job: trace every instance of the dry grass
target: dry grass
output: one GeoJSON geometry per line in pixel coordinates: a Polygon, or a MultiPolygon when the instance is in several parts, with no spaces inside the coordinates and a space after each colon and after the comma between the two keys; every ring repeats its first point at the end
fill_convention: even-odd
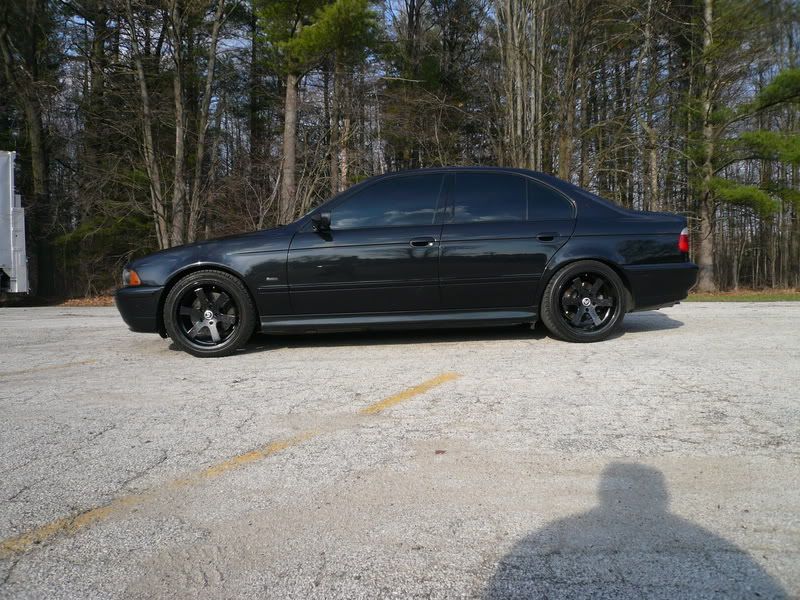
{"type": "Polygon", "coordinates": [[[691,302],[762,302],[789,301],[800,301],[800,290],[791,288],[789,289],[766,289],[758,290],[742,289],[734,291],[729,291],[710,293],[691,293],[686,301],[691,302]]]}
{"type": "Polygon", "coordinates": [[[98,295],[100,296],[95,296],[80,298],[75,298],[67,300],[59,305],[61,306],[74,307],[100,307],[113,306],[114,304],[112,295],[98,295]]]}

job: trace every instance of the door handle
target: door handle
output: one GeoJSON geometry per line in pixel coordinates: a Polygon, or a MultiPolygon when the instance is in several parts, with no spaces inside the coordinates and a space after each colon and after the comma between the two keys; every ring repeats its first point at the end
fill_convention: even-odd
{"type": "Polygon", "coordinates": [[[429,247],[435,245],[436,239],[432,237],[422,237],[413,239],[409,242],[412,247],[429,247]]]}
{"type": "Polygon", "coordinates": [[[536,238],[540,241],[551,241],[558,237],[558,232],[544,232],[537,234],[536,238]]]}

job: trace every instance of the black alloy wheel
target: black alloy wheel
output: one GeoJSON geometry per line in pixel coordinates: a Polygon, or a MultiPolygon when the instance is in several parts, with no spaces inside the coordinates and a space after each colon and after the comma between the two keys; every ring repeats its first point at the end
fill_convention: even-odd
{"type": "Polygon", "coordinates": [[[605,264],[595,261],[580,261],[566,266],[556,273],[548,284],[542,297],[540,316],[551,333],[567,341],[580,342],[593,342],[605,339],[621,326],[627,306],[627,291],[620,278],[614,270],[605,264]]]}
{"type": "Polygon", "coordinates": [[[620,301],[615,297],[613,289],[603,276],[596,273],[585,272],[578,275],[570,281],[565,283],[559,293],[561,306],[560,315],[570,327],[583,331],[593,331],[602,328],[613,315],[615,305],[620,301]]]}
{"type": "Polygon", "coordinates": [[[178,282],[169,293],[164,305],[164,323],[167,333],[178,346],[197,356],[213,357],[231,354],[247,342],[254,330],[256,314],[250,295],[241,280],[227,273],[210,269],[189,274],[178,282]]]}
{"type": "Polygon", "coordinates": [[[176,317],[183,335],[194,343],[199,345],[212,347],[222,344],[234,334],[238,321],[239,310],[232,298],[219,286],[212,284],[199,285],[194,289],[189,288],[178,302],[176,317]]]}

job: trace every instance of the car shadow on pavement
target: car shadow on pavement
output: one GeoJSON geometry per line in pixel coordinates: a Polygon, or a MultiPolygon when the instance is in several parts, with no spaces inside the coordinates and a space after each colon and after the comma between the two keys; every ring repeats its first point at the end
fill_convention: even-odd
{"type": "MultiPolygon", "coordinates": [[[[528,325],[445,328],[382,330],[339,332],[324,332],[309,334],[266,334],[256,333],[247,345],[234,354],[239,355],[284,348],[359,346],[445,343],[477,341],[528,340],[539,340],[552,337],[540,321],[533,329],[528,325]]],[[[612,335],[609,339],[616,339],[628,333],[637,333],[673,329],[683,326],[683,322],[671,318],[665,314],[654,311],[628,314],[620,331],[612,335]]],[[[168,348],[175,351],[182,350],[172,342],[168,348]]]]}
{"type": "Polygon", "coordinates": [[[683,322],[672,318],[668,315],[659,311],[646,311],[633,313],[626,315],[622,328],[618,335],[623,335],[627,333],[634,333],[674,329],[681,328],[684,324],[683,322]]]}
{"type": "MultiPolygon", "coordinates": [[[[445,343],[476,341],[527,340],[538,340],[552,337],[540,321],[532,330],[529,325],[459,328],[438,328],[419,330],[384,330],[286,335],[256,334],[243,352],[255,352],[277,347],[299,348],[306,347],[355,346],[445,343]]],[[[627,315],[620,331],[612,335],[610,340],[623,336],[627,333],[635,333],[673,329],[684,326],[683,322],[673,319],[663,313],[652,311],[627,315]]]]}
{"type": "Polygon", "coordinates": [[[729,599],[738,598],[784,599],[789,597],[779,582],[771,576],[743,550],[732,543],[689,521],[669,512],[669,496],[663,474],[655,468],[633,463],[611,463],[603,470],[598,493],[600,505],[592,510],[551,523],[520,541],[500,561],[484,592],[485,600],[529,598],[709,598],[729,599]]]}

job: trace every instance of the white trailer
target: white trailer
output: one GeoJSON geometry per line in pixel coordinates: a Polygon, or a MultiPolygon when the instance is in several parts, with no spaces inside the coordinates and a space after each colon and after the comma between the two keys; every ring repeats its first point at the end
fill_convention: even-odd
{"type": "Polygon", "coordinates": [[[0,151],[0,292],[11,293],[25,293],[29,292],[26,255],[24,210],[21,206],[21,197],[15,193],[14,184],[14,164],[15,152],[0,151]]]}

